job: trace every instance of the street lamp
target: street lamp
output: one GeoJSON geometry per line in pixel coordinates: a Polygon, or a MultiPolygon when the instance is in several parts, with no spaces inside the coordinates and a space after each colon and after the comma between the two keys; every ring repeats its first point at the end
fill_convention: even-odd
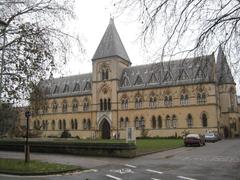
{"type": "Polygon", "coordinates": [[[7,23],[1,20],[0,21],[0,33],[3,34],[3,42],[2,49],[1,64],[0,79],[0,108],[2,104],[2,91],[3,87],[2,89],[3,79],[3,70],[5,65],[4,58],[5,49],[6,39],[6,31],[7,23]]]}
{"type": "Polygon", "coordinates": [[[25,114],[25,116],[27,121],[26,134],[25,149],[25,163],[29,162],[30,160],[30,151],[28,138],[29,134],[29,119],[31,115],[30,111],[26,111],[25,114]]]}

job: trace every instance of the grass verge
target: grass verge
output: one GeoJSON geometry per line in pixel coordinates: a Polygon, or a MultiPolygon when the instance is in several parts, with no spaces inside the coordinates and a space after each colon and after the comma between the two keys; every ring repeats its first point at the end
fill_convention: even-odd
{"type": "Polygon", "coordinates": [[[71,165],[67,165],[52,163],[43,162],[35,160],[33,160],[27,163],[24,162],[24,160],[14,159],[0,159],[0,172],[3,173],[21,175],[41,175],[54,174],[67,172],[79,170],[83,170],[80,167],[71,165]]]}

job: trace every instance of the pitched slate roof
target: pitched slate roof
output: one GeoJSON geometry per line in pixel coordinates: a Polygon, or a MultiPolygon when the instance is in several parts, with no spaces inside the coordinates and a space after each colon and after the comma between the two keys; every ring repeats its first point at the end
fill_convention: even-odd
{"type": "Polygon", "coordinates": [[[67,96],[84,95],[91,94],[91,90],[92,74],[90,73],[86,74],[84,74],[71,76],[58,78],[53,79],[49,80],[42,81],[40,84],[40,86],[43,90],[47,97],[60,97],[67,96]]]}
{"type": "Polygon", "coordinates": [[[114,20],[111,18],[108,26],[98,47],[92,59],[93,60],[95,60],[103,58],[117,56],[129,62],[130,64],[130,60],[127,53],[125,49],[118,33],[114,24],[114,20]]]}
{"type": "Polygon", "coordinates": [[[216,73],[217,75],[217,83],[220,84],[235,84],[230,68],[227,62],[226,58],[224,54],[221,45],[219,48],[217,59],[216,73]]]}
{"type": "Polygon", "coordinates": [[[214,62],[214,55],[206,56],[186,59],[166,62],[152,64],[136,66],[129,67],[123,70],[121,77],[119,86],[120,90],[140,89],[144,88],[157,87],[171,86],[180,85],[200,83],[207,82],[214,82],[214,76],[213,72],[214,62]]]}

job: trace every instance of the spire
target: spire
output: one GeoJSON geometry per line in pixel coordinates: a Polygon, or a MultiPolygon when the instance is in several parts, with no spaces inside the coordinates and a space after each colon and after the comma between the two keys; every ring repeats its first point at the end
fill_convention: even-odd
{"type": "Polygon", "coordinates": [[[220,46],[218,51],[217,60],[216,72],[217,76],[217,80],[218,84],[235,84],[230,68],[227,62],[226,57],[224,54],[222,47],[220,46]]]}
{"type": "Polygon", "coordinates": [[[95,60],[103,58],[117,56],[129,62],[130,64],[130,61],[127,53],[123,45],[119,35],[116,29],[113,18],[110,18],[110,20],[109,24],[97,49],[92,59],[93,60],[95,60]]]}

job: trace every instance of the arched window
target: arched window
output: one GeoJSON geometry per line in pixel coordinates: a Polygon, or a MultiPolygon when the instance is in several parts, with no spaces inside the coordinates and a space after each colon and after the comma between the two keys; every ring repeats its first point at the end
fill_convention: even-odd
{"type": "Polygon", "coordinates": [[[107,111],[107,99],[104,99],[104,111],[107,111]]]}
{"type": "Polygon", "coordinates": [[[138,129],[139,129],[140,125],[139,124],[139,120],[137,116],[135,119],[135,128],[138,129]]]}
{"type": "Polygon", "coordinates": [[[51,127],[52,125],[52,130],[55,130],[55,120],[52,120],[51,127]]]}
{"type": "Polygon", "coordinates": [[[67,120],[63,119],[63,130],[66,130],[66,121],[67,120]]]}
{"type": "Polygon", "coordinates": [[[126,97],[124,98],[122,98],[121,103],[121,108],[124,109],[128,109],[128,98],[126,97]]]}
{"type": "Polygon", "coordinates": [[[172,128],[176,128],[177,126],[177,120],[176,115],[173,115],[172,118],[171,126],[172,128]]]}
{"type": "Polygon", "coordinates": [[[158,121],[157,122],[159,130],[161,127],[162,129],[162,120],[161,116],[158,116],[158,121]]]}
{"type": "Polygon", "coordinates": [[[236,94],[234,88],[233,87],[231,88],[229,94],[230,92],[230,111],[233,112],[234,112],[235,108],[236,100],[236,94]]]}
{"type": "Polygon", "coordinates": [[[52,108],[52,112],[55,113],[57,112],[58,106],[57,102],[55,101],[53,101],[52,108]]]}
{"type": "Polygon", "coordinates": [[[88,119],[87,124],[87,129],[90,130],[91,128],[91,123],[90,119],[88,119]]]}
{"type": "Polygon", "coordinates": [[[74,121],[75,120],[71,119],[71,128],[72,130],[75,129],[74,121]]]}
{"type": "Polygon", "coordinates": [[[152,128],[155,129],[156,129],[156,120],[155,116],[152,116],[152,128]]]}
{"type": "Polygon", "coordinates": [[[103,111],[103,101],[104,100],[100,99],[100,111],[103,111]]]}
{"type": "Polygon", "coordinates": [[[145,117],[141,116],[140,123],[139,124],[141,128],[144,128],[145,127],[145,123],[144,118],[145,117]]]}
{"type": "Polygon", "coordinates": [[[111,110],[111,100],[112,99],[108,98],[108,110],[111,110]]]}
{"type": "Polygon", "coordinates": [[[108,80],[109,78],[109,70],[107,68],[103,68],[102,71],[101,75],[102,73],[102,78],[100,79],[104,80],[108,80]]]}
{"type": "Polygon", "coordinates": [[[157,107],[157,98],[155,96],[151,96],[149,100],[149,104],[150,108],[154,108],[157,107]]]}
{"type": "Polygon", "coordinates": [[[72,110],[73,112],[77,112],[78,110],[78,100],[77,99],[73,99],[72,104],[72,110]]]}
{"type": "Polygon", "coordinates": [[[120,119],[120,128],[123,128],[124,126],[124,120],[122,116],[120,119]]]}
{"type": "Polygon", "coordinates": [[[183,105],[187,105],[188,103],[188,95],[186,94],[182,94],[180,98],[180,104],[183,105]]]}
{"type": "Polygon", "coordinates": [[[167,106],[172,106],[172,96],[168,95],[169,96],[165,96],[164,101],[164,105],[167,106]]]}
{"type": "Polygon", "coordinates": [[[78,129],[78,122],[76,118],[74,121],[74,125],[76,130],[78,129]]]}
{"type": "Polygon", "coordinates": [[[200,104],[205,104],[206,102],[206,93],[204,92],[201,92],[197,93],[197,103],[200,104]]]}
{"type": "Polygon", "coordinates": [[[189,128],[193,127],[193,122],[192,115],[190,114],[188,114],[187,119],[187,124],[188,128],[189,128]]]}
{"type": "Polygon", "coordinates": [[[129,121],[128,117],[126,117],[125,120],[125,126],[124,124],[125,128],[128,127],[129,121]]]}
{"type": "Polygon", "coordinates": [[[87,128],[87,122],[85,118],[83,120],[83,129],[86,130],[87,128]]]}
{"type": "Polygon", "coordinates": [[[59,120],[58,122],[58,126],[61,131],[62,129],[62,120],[59,120]]]}
{"type": "Polygon", "coordinates": [[[42,129],[45,130],[46,130],[45,127],[45,120],[42,120],[42,129]]]}
{"type": "Polygon", "coordinates": [[[135,101],[135,108],[137,109],[142,108],[142,98],[140,96],[136,96],[135,101]]]}
{"type": "Polygon", "coordinates": [[[202,125],[203,127],[207,127],[208,125],[208,121],[206,113],[202,113],[201,119],[202,121],[202,125]]]}
{"type": "Polygon", "coordinates": [[[170,116],[168,114],[166,117],[166,128],[170,128],[171,127],[170,116]]]}
{"type": "Polygon", "coordinates": [[[67,101],[65,100],[63,100],[62,111],[63,113],[67,112],[67,101]]]}
{"type": "Polygon", "coordinates": [[[89,103],[87,98],[84,98],[83,105],[83,111],[88,111],[89,109],[89,103]]]}

